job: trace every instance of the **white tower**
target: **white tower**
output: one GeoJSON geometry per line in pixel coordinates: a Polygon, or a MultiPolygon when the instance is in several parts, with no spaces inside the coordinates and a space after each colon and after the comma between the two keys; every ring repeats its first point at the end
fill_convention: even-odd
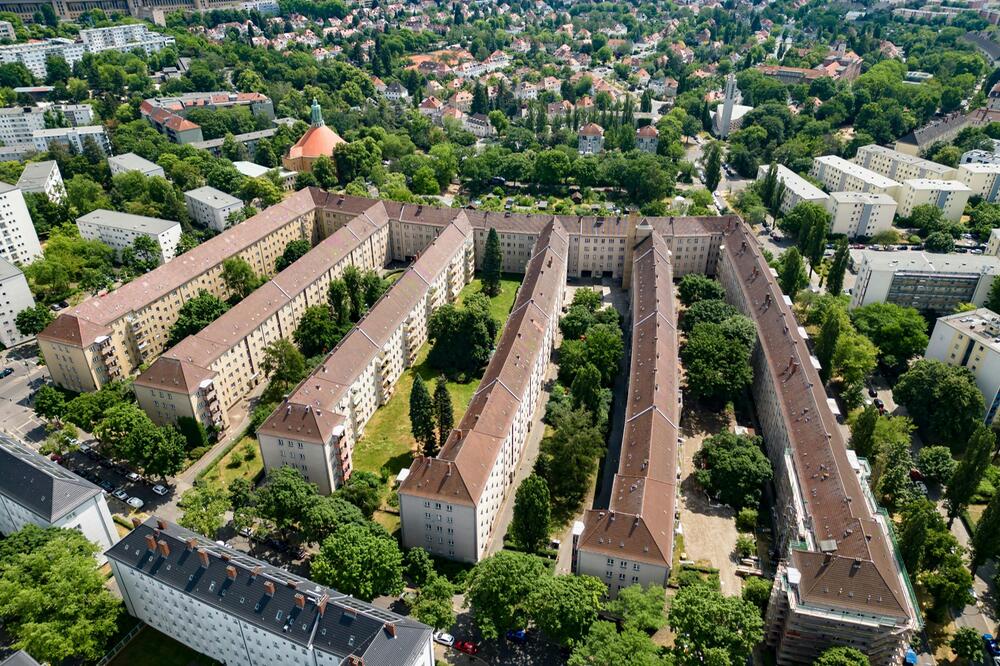
{"type": "Polygon", "coordinates": [[[719,124],[719,134],[720,138],[727,138],[730,132],[733,108],[737,92],[736,79],[735,74],[730,73],[727,77],[725,91],[722,114],[719,124]]]}

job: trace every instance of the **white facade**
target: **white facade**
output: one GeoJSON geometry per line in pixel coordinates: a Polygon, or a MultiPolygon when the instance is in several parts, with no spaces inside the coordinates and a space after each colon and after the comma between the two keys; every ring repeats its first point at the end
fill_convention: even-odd
{"type": "Polygon", "coordinates": [[[958,170],[958,180],[971,190],[970,196],[978,196],[989,202],[996,202],[1000,191],[1000,162],[996,163],[970,163],[961,165],[958,170]]]}
{"type": "Polygon", "coordinates": [[[969,187],[958,181],[926,179],[913,179],[904,181],[899,192],[898,201],[899,205],[898,212],[901,217],[910,217],[915,206],[922,205],[933,205],[941,209],[945,220],[953,222],[958,222],[963,214],[965,206],[972,192],[969,187]]]}
{"type": "Polygon", "coordinates": [[[0,142],[7,146],[16,144],[33,142],[33,133],[38,130],[45,129],[44,109],[37,107],[6,107],[0,109],[0,142]]]}
{"type": "Polygon", "coordinates": [[[890,228],[897,208],[897,202],[891,197],[882,193],[871,194],[859,192],[833,192],[826,201],[826,208],[831,216],[831,233],[846,235],[851,238],[873,236],[879,232],[890,228]]]}
{"type": "Polygon", "coordinates": [[[954,314],[938,318],[930,338],[925,357],[938,360],[950,365],[968,368],[974,374],[977,386],[983,395],[986,408],[985,423],[994,423],[1000,406],[1000,341],[1000,316],[984,307],[976,310],[954,314]]]}
{"type": "Polygon", "coordinates": [[[872,144],[859,148],[853,162],[882,175],[897,181],[902,181],[910,179],[927,179],[950,180],[956,178],[956,169],[885,147],[872,144]]]}
{"type": "Polygon", "coordinates": [[[129,152],[124,154],[108,157],[108,165],[112,176],[134,171],[142,174],[147,177],[158,176],[166,178],[164,169],[158,165],[134,153],[129,152]]]}
{"type": "Polygon", "coordinates": [[[21,443],[0,434],[0,534],[8,535],[31,523],[43,528],[52,527],[79,530],[86,538],[100,547],[97,558],[102,564],[105,560],[103,552],[118,542],[118,533],[113,523],[103,492],[88,481],[59,466],[21,443]]]}
{"type": "Polygon", "coordinates": [[[819,180],[827,191],[852,191],[870,193],[883,193],[896,198],[901,187],[898,182],[859,165],[836,156],[828,155],[816,157],[810,170],[810,176],[819,180]]]}
{"type": "Polygon", "coordinates": [[[103,126],[102,125],[77,127],[43,129],[34,131],[32,135],[32,142],[35,149],[41,152],[48,150],[52,144],[58,143],[66,146],[70,146],[78,152],[83,152],[87,138],[93,139],[100,150],[106,154],[110,152],[110,142],[103,126]]]}
{"type": "Polygon", "coordinates": [[[55,104],[50,107],[52,111],[61,113],[68,122],[74,126],[84,126],[94,124],[94,116],[93,107],[88,104],[55,104]]]}
{"type": "Polygon", "coordinates": [[[16,326],[15,320],[18,313],[25,309],[34,307],[35,302],[26,279],[22,271],[8,262],[0,259],[0,343],[5,347],[10,347],[24,341],[28,338],[20,334],[16,326]]]}
{"type": "Polygon", "coordinates": [[[204,186],[184,193],[188,212],[193,220],[218,231],[224,230],[228,224],[230,215],[241,210],[244,203],[239,199],[209,186],[204,186]]]}
{"type": "MultiPolygon", "coordinates": [[[[777,180],[784,186],[780,207],[781,213],[786,213],[796,206],[799,202],[811,202],[822,206],[827,204],[828,195],[807,180],[783,165],[777,164],[776,169],[777,180]]],[[[758,169],[757,181],[767,177],[770,169],[770,165],[761,165],[758,169]]]]}
{"type": "Polygon", "coordinates": [[[0,20],[0,39],[9,40],[16,40],[16,33],[12,23],[4,20],[0,20]]]}
{"type": "Polygon", "coordinates": [[[61,38],[57,38],[39,42],[32,42],[0,46],[0,63],[22,63],[36,77],[42,79],[47,75],[46,58],[50,56],[61,57],[71,66],[82,59],[86,49],[83,43],[61,38]]]}
{"type": "Polygon", "coordinates": [[[28,265],[43,253],[22,193],[18,188],[4,183],[0,183],[0,257],[13,264],[28,265]]]}
{"type": "Polygon", "coordinates": [[[147,54],[158,51],[167,46],[173,45],[175,41],[173,37],[149,31],[146,25],[140,23],[81,30],[79,36],[87,51],[91,53],[113,50],[126,53],[136,49],[141,49],[147,54]]]}
{"type": "Polygon", "coordinates": [[[178,222],[99,209],[77,219],[76,223],[83,238],[89,240],[98,240],[113,248],[119,253],[126,248],[132,246],[138,236],[147,236],[153,239],[161,249],[160,259],[163,264],[174,258],[181,233],[181,226],[178,222]]]}
{"type": "Polygon", "coordinates": [[[1000,270],[1000,258],[991,255],[951,254],[933,254],[921,252],[883,252],[866,250],[862,252],[850,306],[854,308],[872,303],[888,302],[925,311],[950,312],[960,303],[984,304],[995,277],[1000,270]]]}
{"type": "Polygon", "coordinates": [[[58,202],[62,200],[65,194],[65,188],[58,165],[54,160],[39,162],[33,162],[26,165],[16,185],[23,192],[44,193],[52,202],[58,202]]]}

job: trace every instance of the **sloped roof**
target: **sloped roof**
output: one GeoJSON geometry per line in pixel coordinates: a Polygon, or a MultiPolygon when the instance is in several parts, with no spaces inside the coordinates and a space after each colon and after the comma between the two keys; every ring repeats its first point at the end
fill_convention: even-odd
{"type": "Polygon", "coordinates": [[[346,142],[332,129],[324,124],[317,127],[310,127],[289,150],[288,158],[298,158],[302,157],[311,158],[322,156],[332,156],[337,146],[346,142]]]}
{"type": "Polygon", "coordinates": [[[50,523],[54,523],[102,491],[96,486],[22,444],[4,435],[0,435],[0,493],[50,523]]]}

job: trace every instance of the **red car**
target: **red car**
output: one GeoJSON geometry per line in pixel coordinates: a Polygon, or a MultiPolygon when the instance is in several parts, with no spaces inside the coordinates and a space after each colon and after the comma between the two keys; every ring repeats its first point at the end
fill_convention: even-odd
{"type": "Polygon", "coordinates": [[[456,641],[453,646],[457,650],[470,655],[476,655],[478,652],[478,646],[474,643],[470,641],[466,641],[456,641]]]}

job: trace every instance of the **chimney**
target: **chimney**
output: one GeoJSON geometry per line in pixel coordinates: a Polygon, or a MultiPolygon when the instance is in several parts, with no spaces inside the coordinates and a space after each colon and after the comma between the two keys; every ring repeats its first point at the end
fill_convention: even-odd
{"type": "Polygon", "coordinates": [[[194,550],[197,544],[197,539],[194,537],[189,537],[186,541],[187,546],[187,550],[194,550]]]}
{"type": "Polygon", "coordinates": [[[275,586],[273,582],[268,580],[264,582],[264,589],[265,595],[269,597],[273,597],[275,590],[275,586]]]}
{"type": "Polygon", "coordinates": [[[198,549],[198,554],[201,564],[202,568],[209,568],[209,555],[207,551],[203,549],[198,549]]]}
{"type": "Polygon", "coordinates": [[[329,601],[329,594],[324,594],[321,598],[317,604],[317,608],[320,616],[322,617],[324,615],[326,607],[329,601]]]}
{"type": "Polygon", "coordinates": [[[384,629],[390,638],[395,638],[397,633],[396,627],[394,623],[387,623],[384,625],[384,629]]]}
{"type": "Polygon", "coordinates": [[[156,524],[157,524],[157,528],[161,530],[165,530],[166,528],[166,523],[165,521],[161,519],[157,519],[156,524]]]}
{"type": "Polygon", "coordinates": [[[159,551],[162,556],[165,557],[169,556],[170,550],[168,543],[164,540],[160,540],[158,543],[159,551]]]}
{"type": "Polygon", "coordinates": [[[147,546],[147,550],[151,552],[155,552],[157,548],[156,541],[155,537],[151,534],[147,534],[145,537],[146,544],[147,546]]]}
{"type": "Polygon", "coordinates": [[[139,518],[135,517],[134,516],[131,520],[133,527],[133,529],[138,528],[142,523],[142,522],[139,518]]]}
{"type": "Polygon", "coordinates": [[[300,593],[296,593],[294,597],[295,605],[300,609],[304,609],[305,603],[305,599],[304,595],[300,593]]]}
{"type": "Polygon", "coordinates": [[[237,571],[235,566],[229,565],[226,569],[227,576],[230,580],[235,581],[237,577],[237,571]]]}
{"type": "Polygon", "coordinates": [[[262,571],[262,566],[258,566],[260,565],[254,567],[251,571],[251,580],[255,579],[257,575],[259,575],[262,571]]]}

